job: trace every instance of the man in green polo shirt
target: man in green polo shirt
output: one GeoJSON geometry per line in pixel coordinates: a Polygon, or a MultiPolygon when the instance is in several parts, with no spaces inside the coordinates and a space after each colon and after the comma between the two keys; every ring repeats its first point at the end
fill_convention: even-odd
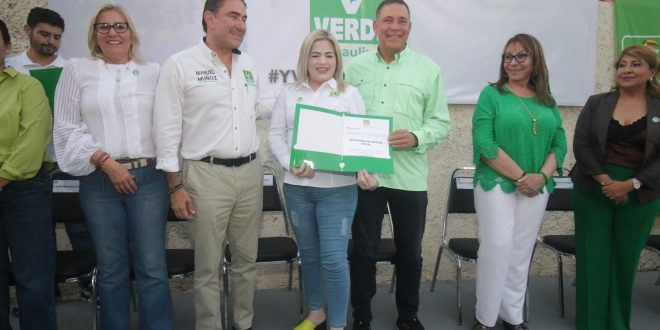
{"type": "Polygon", "coordinates": [[[5,23],[0,19],[0,128],[0,252],[0,284],[0,329],[9,329],[9,305],[8,274],[13,273],[20,312],[19,317],[20,329],[56,330],[54,294],[55,251],[54,234],[51,220],[50,187],[47,173],[42,167],[46,150],[51,134],[51,116],[48,102],[43,87],[36,79],[17,72],[11,67],[5,67],[5,56],[11,48],[10,37],[5,23]]]}
{"type": "Polygon", "coordinates": [[[394,224],[394,239],[397,250],[395,259],[396,269],[396,303],[398,312],[397,329],[425,329],[417,317],[419,301],[419,288],[422,268],[421,243],[426,220],[428,163],[426,153],[445,138],[451,126],[439,66],[427,57],[411,51],[406,44],[411,28],[409,8],[403,0],[385,0],[378,6],[373,27],[379,40],[377,50],[362,54],[352,60],[345,70],[346,81],[360,89],[369,115],[390,116],[394,118],[394,130],[388,138],[393,148],[394,174],[379,174],[380,187],[373,191],[360,191],[356,216],[353,226],[353,246],[350,253],[351,297],[355,329],[369,329],[372,317],[370,302],[376,292],[375,265],[385,204],[389,203],[394,224]]]}

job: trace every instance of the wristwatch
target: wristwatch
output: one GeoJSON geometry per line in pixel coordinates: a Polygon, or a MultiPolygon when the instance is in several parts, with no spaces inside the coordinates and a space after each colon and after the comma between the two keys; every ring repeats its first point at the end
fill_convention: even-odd
{"type": "Polygon", "coordinates": [[[640,181],[636,178],[632,178],[633,187],[635,190],[639,190],[640,189],[642,184],[641,181],[640,181]]]}

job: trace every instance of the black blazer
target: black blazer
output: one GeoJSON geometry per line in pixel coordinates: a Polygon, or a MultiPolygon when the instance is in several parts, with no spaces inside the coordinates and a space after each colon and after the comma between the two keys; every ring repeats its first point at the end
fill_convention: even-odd
{"type": "MultiPolygon", "coordinates": [[[[594,182],[593,175],[606,173],[604,165],[607,132],[613,112],[619,98],[619,91],[613,91],[606,93],[594,95],[589,98],[579,116],[575,129],[573,147],[576,163],[570,175],[576,187],[586,193],[590,193],[594,182]]],[[[639,192],[640,203],[646,202],[660,197],[660,133],[660,98],[649,96],[647,102],[647,133],[644,162],[637,172],[635,177],[644,183],[639,192]]]]}

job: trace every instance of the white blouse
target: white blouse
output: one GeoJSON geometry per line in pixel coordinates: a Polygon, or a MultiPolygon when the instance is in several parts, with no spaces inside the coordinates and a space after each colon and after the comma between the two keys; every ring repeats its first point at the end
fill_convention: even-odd
{"type": "Polygon", "coordinates": [[[153,63],[141,65],[131,61],[125,64],[110,64],[98,59],[75,58],[71,60],[65,65],[55,93],[53,138],[58,164],[62,170],[73,175],[86,175],[94,171],[95,167],[90,161],[91,156],[97,149],[102,149],[110,154],[113,159],[152,157],[156,156],[155,147],[152,135],[152,124],[154,97],[160,65],[153,63]]]}
{"type": "Polygon", "coordinates": [[[283,86],[272,109],[271,120],[268,136],[270,149],[285,170],[284,182],[295,185],[328,188],[351,185],[356,183],[355,173],[344,173],[316,170],[313,177],[298,177],[290,172],[290,157],[292,145],[293,131],[296,104],[299,103],[326,108],[341,112],[360,114],[366,113],[363,99],[356,88],[352,86],[346,86],[346,90],[342,93],[337,94],[337,83],[334,78],[322,84],[315,92],[307,83],[297,86],[293,84],[283,86]]]}

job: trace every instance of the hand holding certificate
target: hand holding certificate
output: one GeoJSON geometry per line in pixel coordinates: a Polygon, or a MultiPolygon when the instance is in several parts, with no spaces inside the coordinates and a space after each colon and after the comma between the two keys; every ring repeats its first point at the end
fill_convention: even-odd
{"type": "Polygon", "coordinates": [[[292,168],[297,167],[304,161],[311,165],[316,169],[346,172],[355,172],[365,169],[371,172],[389,173],[393,172],[392,150],[388,142],[388,137],[392,127],[392,118],[344,113],[313,106],[297,104],[294,123],[293,142],[290,164],[292,168]]]}

